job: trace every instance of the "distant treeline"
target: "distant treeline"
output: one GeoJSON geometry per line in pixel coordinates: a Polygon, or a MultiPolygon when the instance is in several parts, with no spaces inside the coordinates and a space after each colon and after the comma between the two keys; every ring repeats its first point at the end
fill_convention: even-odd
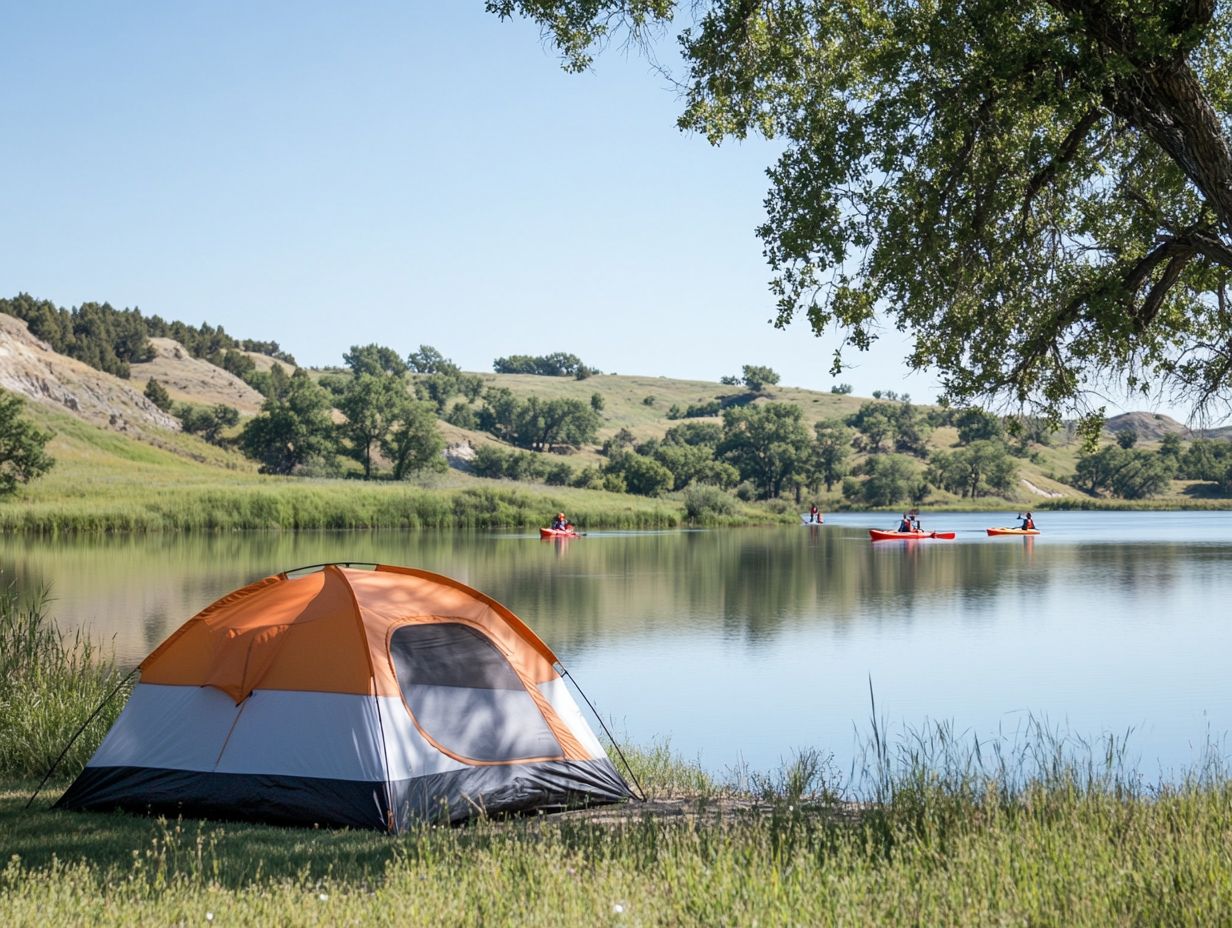
{"type": "Polygon", "coordinates": [[[569,353],[557,352],[542,356],[516,355],[494,359],[493,368],[496,373],[507,374],[530,374],[544,376],[571,376],[579,380],[602,373],[599,369],[590,367],[583,363],[579,357],[569,353]]]}
{"type": "Polygon", "coordinates": [[[294,366],[295,360],[291,355],[281,350],[277,342],[234,338],[223,329],[204,323],[198,328],[178,321],[169,322],[156,315],[144,316],[138,308],[116,309],[108,303],[87,302],[71,309],[59,307],[47,300],[37,300],[24,292],[11,299],[0,299],[0,311],[25,321],[32,334],[49,343],[56,352],[75,358],[99,370],[124,378],[130,377],[130,365],[151,360],[155,356],[150,337],[168,337],[180,342],[192,356],[206,360],[241,376],[255,369],[255,364],[241,352],[250,351],[268,355],[294,366]]]}

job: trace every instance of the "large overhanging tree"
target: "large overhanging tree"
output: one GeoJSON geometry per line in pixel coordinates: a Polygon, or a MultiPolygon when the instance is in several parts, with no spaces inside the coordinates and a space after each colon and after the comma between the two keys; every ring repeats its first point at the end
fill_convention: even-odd
{"type": "Polygon", "coordinates": [[[678,34],[685,65],[683,127],[716,142],[756,134],[781,141],[783,153],[768,171],[767,221],[758,229],[772,271],[779,326],[802,314],[819,335],[837,328],[844,347],[868,348],[884,318],[914,336],[913,366],[939,369],[950,399],[998,398],[1060,414],[1112,384],[1185,402],[1201,414],[1232,395],[1232,312],[1226,292],[1232,265],[1232,0],[709,0],[690,4],[659,0],[488,0],[489,11],[536,20],[572,70],[588,68],[593,50],[614,38],[646,43],[680,16],[691,20],[678,34]]]}

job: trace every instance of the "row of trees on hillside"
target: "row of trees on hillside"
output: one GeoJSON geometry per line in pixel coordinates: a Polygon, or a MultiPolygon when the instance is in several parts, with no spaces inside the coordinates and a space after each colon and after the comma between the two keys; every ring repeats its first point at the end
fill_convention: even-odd
{"type": "Polygon", "coordinates": [[[443,442],[436,424],[436,406],[429,400],[416,395],[406,376],[408,366],[397,354],[381,345],[355,346],[343,356],[349,371],[316,382],[301,369],[288,377],[280,367],[273,367],[271,389],[260,413],[245,425],[238,439],[239,448],[259,462],[264,473],[288,474],[304,471],[327,474],[336,468],[335,455],[346,455],[361,464],[365,480],[374,477],[378,455],[389,463],[392,477],[397,480],[424,469],[444,469],[443,442]],[[344,420],[335,424],[332,409],[339,410],[344,420]]]}
{"type": "Polygon", "coordinates": [[[1195,439],[1186,448],[1178,436],[1171,434],[1164,436],[1157,450],[1151,451],[1137,447],[1137,436],[1131,429],[1118,433],[1115,443],[1080,456],[1073,482],[1075,486],[1091,494],[1126,499],[1143,499],[1160,494],[1176,479],[1210,483],[1218,495],[1232,495],[1232,441],[1213,439],[1195,439]]]}
{"type": "Polygon", "coordinates": [[[586,365],[575,355],[568,353],[558,352],[541,356],[515,355],[494,359],[493,368],[496,373],[511,374],[527,374],[556,377],[573,377],[580,380],[603,373],[598,369],[586,365]]]}
{"type": "Polygon", "coordinates": [[[257,385],[262,381],[256,374],[255,363],[244,352],[256,352],[269,355],[292,365],[296,362],[273,341],[239,340],[226,333],[223,328],[206,324],[196,327],[179,322],[169,322],[156,315],[145,316],[136,308],[118,310],[107,303],[88,302],[71,309],[61,308],[46,300],[37,300],[24,292],[11,299],[0,299],[0,311],[25,321],[32,334],[49,343],[55,351],[77,359],[99,370],[124,378],[130,377],[131,364],[152,360],[155,354],[148,338],[163,337],[176,339],[195,357],[207,360],[257,385]]]}

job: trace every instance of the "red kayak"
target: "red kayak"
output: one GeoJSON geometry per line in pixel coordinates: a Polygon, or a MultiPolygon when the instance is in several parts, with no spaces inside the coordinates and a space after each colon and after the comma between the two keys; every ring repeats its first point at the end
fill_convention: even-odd
{"type": "Polygon", "coordinates": [[[986,531],[989,536],[1032,536],[1039,535],[1040,531],[1036,529],[1028,529],[1004,527],[1002,528],[988,528],[986,531]]]}
{"type": "Polygon", "coordinates": [[[955,532],[908,532],[892,531],[869,529],[872,541],[885,540],[907,540],[936,539],[951,540],[955,538],[955,532]]]}
{"type": "Polygon", "coordinates": [[[560,530],[548,528],[539,528],[541,538],[572,538],[581,537],[581,534],[574,530],[560,530]]]}

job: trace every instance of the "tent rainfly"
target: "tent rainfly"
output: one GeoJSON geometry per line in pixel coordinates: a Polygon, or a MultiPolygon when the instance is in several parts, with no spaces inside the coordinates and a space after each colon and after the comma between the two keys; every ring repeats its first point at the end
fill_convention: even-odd
{"type": "Polygon", "coordinates": [[[400,567],[334,565],[271,576],[227,595],[188,621],[145,659],[129,702],[82,773],[56,804],[64,809],[137,811],[400,831],[419,820],[461,822],[471,816],[623,801],[632,795],[566,689],[554,653],[513,613],[483,594],[445,576],[400,567]]]}

